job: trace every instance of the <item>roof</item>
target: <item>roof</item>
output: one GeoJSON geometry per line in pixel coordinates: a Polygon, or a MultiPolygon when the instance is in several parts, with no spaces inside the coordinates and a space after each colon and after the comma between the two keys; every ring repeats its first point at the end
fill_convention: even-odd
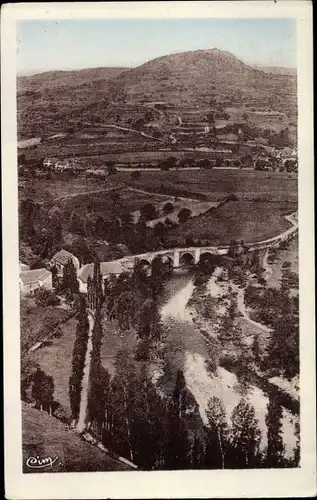
{"type": "MultiPolygon", "coordinates": [[[[22,403],[22,437],[23,459],[23,468],[24,472],[33,472],[24,464],[29,456],[45,456],[58,457],[54,465],[45,469],[44,472],[57,472],[122,471],[134,470],[129,465],[124,463],[104,452],[96,446],[87,442],[77,433],[69,429],[67,425],[45,412],[27,406],[26,404],[22,403]]],[[[33,469],[34,472],[38,472],[38,469],[33,469]]]]}
{"type": "Polygon", "coordinates": [[[21,262],[19,262],[20,271],[26,271],[30,270],[30,266],[21,262]]]}
{"type": "Polygon", "coordinates": [[[53,260],[58,262],[64,265],[71,259],[73,260],[75,257],[74,255],[67,251],[63,249],[62,249],[53,256],[51,260],[53,260]]]}
{"type": "Polygon", "coordinates": [[[44,268],[40,269],[38,269],[25,271],[21,271],[20,273],[20,277],[25,285],[33,283],[44,280],[45,279],[51,275],[51,272],[44,268]]]}
{"type": "MultiPolygon", "coordinates": [[[[101,273],[104,277],[104,275],[115,274],[120,274],[124,271],[124,267],[121,263],[116,261],[111,261],[113,262],[101,262],[100,267],[101,273]]],[[[84,283],[86,283],[89,276],[93,277],[94,264],[86,264],[79,270],[77,275],[80,280],[84,283]]]]}

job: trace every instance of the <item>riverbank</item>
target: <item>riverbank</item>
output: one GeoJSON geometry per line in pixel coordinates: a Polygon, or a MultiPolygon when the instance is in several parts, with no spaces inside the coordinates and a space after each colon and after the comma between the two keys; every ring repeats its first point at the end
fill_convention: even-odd
{"type": "MultiPolygon", "coordinates": [[[[254,378],[242,389],[239,379],[234,372],[222,366],[218,366],[213,374],[208,368],[209,355],[208,340],[214,341],[216,330],[214,321],[201,320],[194,308],[186,306],[195,289],[192,277],[190,275],[187,280],[182,279],[180,288],[177,282],[177,277],[173,277],[174,295],[170,293],[166,302],[161,309],[161,317],[167,331],[166,348],[167,358],[164,373],[158,382],[160,389],[168,392],[172,390],[177,370],[183,370],[187,387],[194,397],[199,408],[199,412],[203,423],[207,423],[206,411],[208,400],[213,396],[217,396],[223,400],[226,410],[228,423],[234,407],[238,404],[242,397],[246,397],[255,409],[255,414],[262,432],[261,449],[265,449],[267,443],[265,417],[267,412],[268,398],[265,391],[256,385],[259,381],[254,378]]],[[[287,457],[291,457],[296,443],[295,428],[298,417],[291,412],[289,408],[283,407],[283,434],[287,457]]],[[[208,282],[207,289],[210,296],[214,298],[219,306],[221,316],[227,306],[226,302],[221,299],[224,289],[228,289],[228,282],[217,281],[222,272],[218,269],[214,276],[208,282]]],[[[171,290],[171,282],[167,288],[171,290]]]]}

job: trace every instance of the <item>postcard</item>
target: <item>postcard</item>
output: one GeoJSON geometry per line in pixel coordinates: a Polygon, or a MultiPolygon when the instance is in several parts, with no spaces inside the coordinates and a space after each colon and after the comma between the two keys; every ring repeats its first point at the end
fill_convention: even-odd
{"type": "Polygon", "coordinates": [[[313,496],[316,492],[316,460],[314,330],[314,202],[312,8],[307,1],[197,2],[26,3],[4,5],[2,11],[2,129],[5,422],[6,496],[10,499],[292,497],[313,496]]]}

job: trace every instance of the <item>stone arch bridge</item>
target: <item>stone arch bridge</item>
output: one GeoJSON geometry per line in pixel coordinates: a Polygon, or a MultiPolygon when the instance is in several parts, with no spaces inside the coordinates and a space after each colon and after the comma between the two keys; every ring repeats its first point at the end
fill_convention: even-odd
{"type": "MultiPolygon", "coordinates": [[[[156,256],[161,256],[165,261],[169,261],[173,268],[178,268],[185,264],[197,264],[203,255],[223,255],[228,254],[229,246],[207,246],[203,247],[199,247],[175,248],[156,251],[126,257],[116,260],[128,269],[133,267],[137,261],[142,262],[146,265],[150,265],[156,256]]],[[[267,249],[271,247],[277,247],[284,241],[288,241],[294,237],[298,231],[297,214],[295,213],[285,217],[293,226],[273,238],[254,243],[245,244],[244,246],[251,252],[256,250],[267,249]]]]}

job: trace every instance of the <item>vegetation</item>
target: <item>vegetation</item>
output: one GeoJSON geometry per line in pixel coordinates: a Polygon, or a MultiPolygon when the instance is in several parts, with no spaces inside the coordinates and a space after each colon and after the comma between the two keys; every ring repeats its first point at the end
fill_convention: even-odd
{"type": "Polygon", "coordinates": [[[73,419],[76,420],[79,414],[80,399],[82,386],[81,386],[83,374],[88,338],[88,332],[89,328],[86,309],[85,299],[82,296],[80,303],[80,308],[78,314],[78,321],[76,331],[76,336],[73,349],[72,364],[72,373],[69,382],[69,393],[72,415],[73,419]]]}

